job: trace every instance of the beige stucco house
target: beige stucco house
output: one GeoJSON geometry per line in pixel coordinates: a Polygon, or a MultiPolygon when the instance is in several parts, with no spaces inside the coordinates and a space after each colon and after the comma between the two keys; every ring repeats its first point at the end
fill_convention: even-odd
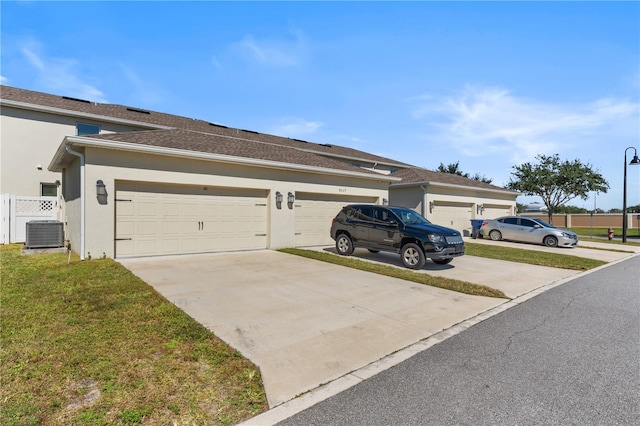
{"type": "Polygon", "coordinates": [[[497,218],[501,216],[516,214],[516,197],[520,194],[506,189],[453,174],[441,173],[419,168],[409,167],[398,171],[391,176],[402,178],[401,182],[392,182],[389,189],[389,199],[391,204],[410,208],[420,213],[432,222],[440,225],[457,229],[467,236],[471,235],[472,225],[470,220],[475,219],[497,218]]]}
{"type": "Polygon", "coordinates": [[[515,206],[516,193],[463,178],[414,168],[407,164],[347,147],[316,143],[227,127],[215,123],[119,105],[103,104],[0,85],[0,193],[34,197],[43,196],[57,197],[62,207],[57,218],[64,223],[66,237],[81,257],[124,257],[330,244],[329,229],[331,220],[343,205],[353,202],[388,203],[405,205],[423,213],[434,222],[464,230],[470,227],[468,219],[482,214],[473,212],[477,206],[484,206],[484,214],[511,211],[515,206]]]}

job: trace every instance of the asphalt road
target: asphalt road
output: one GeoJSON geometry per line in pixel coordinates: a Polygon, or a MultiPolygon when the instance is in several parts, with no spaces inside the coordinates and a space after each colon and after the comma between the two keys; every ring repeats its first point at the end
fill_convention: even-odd
{"type": "Polygon", "coordinates": [[[637,256],[554,288],[483,322],[422,352],[418,355],[284,421],[278,425],[598,425],[640,425],[640,257],[637,256]]]}

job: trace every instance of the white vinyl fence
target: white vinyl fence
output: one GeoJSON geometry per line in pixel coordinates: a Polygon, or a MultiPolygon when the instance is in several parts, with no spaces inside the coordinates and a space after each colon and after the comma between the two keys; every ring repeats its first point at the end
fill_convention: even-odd
{"type": "Polygon", "coordinates": [[[26,239],[26,223],[32,220],[58,220],[59,205],[57,197],[31,197],[2,194],[0,211],[1,219],[0,244],[19,243],[23,243],[26,239]]]}

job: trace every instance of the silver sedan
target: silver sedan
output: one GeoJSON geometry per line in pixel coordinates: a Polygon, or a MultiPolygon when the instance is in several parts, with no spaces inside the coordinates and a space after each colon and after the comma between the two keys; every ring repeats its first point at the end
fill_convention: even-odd
{"type": "Polygon", "coordinates": [[[578,241],[578,235],[569,230],[557,228],[539,219],[535,218],[519,216],[506,216],[496,219],[483,221],[479,231],[482,236],[490,238],[495,241],[502,240],[507,240],[531,243],[540,244],[550,247],[573,247],[577,245],[578,241]]]}

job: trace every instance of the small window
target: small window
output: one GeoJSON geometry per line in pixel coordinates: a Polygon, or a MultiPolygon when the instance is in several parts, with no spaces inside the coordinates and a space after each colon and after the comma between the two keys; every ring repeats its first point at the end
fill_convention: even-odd
{"type": "Polygon", "coordinates": [[[77,123],[76,127],[78,136],[85,135],[99,134],[100,132],[100,126],[96,125],[81,123],[77,123]]]}
{"type": "Polygon", "coordinates": [[[41,191],[40,189],[41,196],[57,196],[57,188],[58,188],[57,184],[53,183],[41,183],[41,191]]]}
{"type": "Polygon", "coordinates": [[[503,223],[513,225],[517,225],[518,218],[511,217],[509,218],[505,218],[503,222],[503,223]]]}

